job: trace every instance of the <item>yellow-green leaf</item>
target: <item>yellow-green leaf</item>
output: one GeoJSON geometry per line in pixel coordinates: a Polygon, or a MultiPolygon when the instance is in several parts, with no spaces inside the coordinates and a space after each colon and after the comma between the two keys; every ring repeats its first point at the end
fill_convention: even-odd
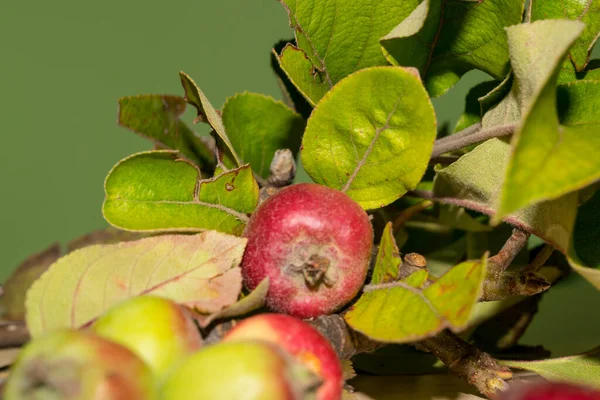
{"type": "Polygon", "coordinates": [[[109,245],[93,245],[73,252],[54,263],[42,277],[32,285],[27,294],[26,305],[26,320],[28,328],[33,337],[62,328],[79,328],[91,322],[114,304],[135,296],[149,294],[165,297],[207,313],[216,312],[236,301],[241,290],[241,274],[239,266],[246,243],[246,239],[211,231],[193,235],[169,235],[147,238],[136,241],[109,245]]]}
{"type": "Polygon", "coordinates": [[[395,281],[398,278],[399,268],[402,263],[402,260],[393,234],[392,223],[388,222],[385,227],[380,242],[373,272],[371,280],[371,284],[375,284],[391,282],[395,281]]]}
{"type": "Polygon", "coordinates": [[[298,47],[287,46],[280,57],[280,64],[291,80],[312,104],[316,104],[327,91],[343,78],[356,71],[367,67],[388,65],[377,41],[414,10],[420,0],[382,0],[375,2],[368,0],[339,1],[333,2],[326,0],[279,0],[288,13],[290,24],[294,31],[298,47]]]}
{"type": "Polygon", "coordinates": [[[358,71],[338,83],[317,105],[308,121],[301,150],[302,162],[309,175],[316,182],[345,192],[365,209],[372,209],[386,206],[417,186],[427,167],[436,134],[436,119],[430,100],[418,77],[410,71],[400,67],[373,67],[358,71]]]}
{"type": "Polygon", "coordinates": [[[521,22],[524,0],[464,1],[424,0],[417,8],[381,40],[384,52],[391,63],[396,65],[417,67],[425,82],[425,86],[433,98],[442,95],[459,80],[462,75],[472,69],[479,69],[498,79],[502,79],[509,70],[508,47],[504,28],[521,22]]]}
{"type": "Polygon", "coordinates": [[[512,27],[508,29],[511,58],[517,85],[532,100],[525,104],[520,127],[513,136],[511,154],[493,222],[497,223],[508,214],[542,201],[554,199],[583,187],[600,178],[600,137],[597,133],[599,122],[595,108],[600,99],[600,82],[588,81],[578,82],[566,86],[564,92],[568,99],[565,109],[561,111],[561,121],[557,113],[556,78],[560,64],[571,45],[584,29],[579,21],[547,20],[512,27]]]}
{"type": "Polygon", "coordinates": [[[502,360],[501,363],[510,367],[532,371],[549,380],[568,381],[581,384],[586,385],[600,389],[600,347],[589,352],[577,355],[536,361],[524,361],[502,360]]]}
{"type": "Polygon", "coordinates": [[[121,161],[114,167],[106,178],[105,187],[106,196],[103,208],[103,214],[107,221],[118,228],[136,231],[199,231],[205,229],[215,229],[226,233],[241,234],[248,218],[247,214],[252,213],[258,202],[258,186],[248,165],[221,174],[210,179],[201,179],[200,172],[194,165],[179,157],[178,152],[166,151],[152,151],[135,154],[121,161]]]}
{"type": "Polygon", "coordinates": [[[354,329],[377,341],[393,343],[404,343],[421,339],[435,335],[443,329],[448,328],[458,332],[466,327],[480,295],[482,284],[486,274],[486,257],[478,261],[467,261],[457,265],[424,290],[418,289],[427,277],[426,271],[415,272],[403,281],[367,286],[363,294],[344,316],[347,323],[354,329]]]}
{"type": "Polygon", "coordinates": [[[228,137],[220,115],[194,81],[185,72],[180,72],[180,79],[185,92],[185,100],[197,109],[197,117],[195,122],[202,121],[207,122],[213,129],[216,133],[218,137],[226,146],[238,167],[242,165],[240,160],[235,151],[235,150],[228,137]]]}
{"type": "Polygon", "coordinates": [[[305,124],[301,116],[282,103],[262,94],[243,92],[227,99],[223,107],[223,123],[227,130],[228,135],[241,160],[251,166],[253,171],[263,178],[268,178],[270,173],[269,166],[277,149],[290,149],[295,157],[298,153],[305,124]]]}

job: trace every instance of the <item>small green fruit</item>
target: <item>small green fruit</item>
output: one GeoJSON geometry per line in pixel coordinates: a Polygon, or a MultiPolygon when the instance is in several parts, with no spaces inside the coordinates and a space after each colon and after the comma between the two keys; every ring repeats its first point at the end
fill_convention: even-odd
{"type": "Polygon", "coordinates": [[[23,349],[12,368],[6,384],[4,395],[6,400],[148,400],[155,399],[155,383],[152,373],[146,364],[127,348],[89,332],[67,330],[55,332],[32,341],[23,349]]]}
{"type": "Polygon", "coordinates": [[[179,305],[168,299],[152,296],[138,296],[117,305],[98,318],[92,326],[92,330],[99,335],[126,346],[144,360],[158,376],[164,375],[175,362],[192,353],[201,347],[202,341],[199,332],[191,318],[179,305]]]}
{"type": "Polygon", "coordinates": [[[163,400],[188,399],[217,400],[314,400],[320,382],[318,378],[302,365],[296,362],[286,353],[278,347],[270,343],[258,341],[241,341],[239,342],[221,343],[207,347],[192,355],[174,370],[159,390],[159,398],[163,400]]]}

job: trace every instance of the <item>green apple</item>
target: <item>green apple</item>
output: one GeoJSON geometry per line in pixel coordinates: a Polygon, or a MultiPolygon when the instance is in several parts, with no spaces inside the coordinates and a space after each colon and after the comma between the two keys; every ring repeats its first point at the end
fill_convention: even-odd
{"type": "Polygon", "coordinates": [[[199,349],[203,343],[199,331],[188,313],[176,303],[164,298],[153,296],[139,296],[127,300],[113,307],[95,321],[91,328],[97,334],[128,347],[150,366],[157,376],[163,376],[175,362],[199,349]]]}
{"type": "Polygon", "coordinates": [[[6,385],[4,395],[6,400],[149,400],[156,398],[156,385],[152,372],[146,364],[127,348],[89,332],[66,330],[51,333],[29,343],[21,352],[10,372],[6,385]]]}
{"type": "Polygon", "coordinates": [[[276,345],[261,341],[241,341],[237,342],[219,343],[207,347],[194,354],[180,364],[166,379],[159,390],[159,399],[166,400],[200,399],[205,400],[311,400],[316,399],[316,391],[321,382],[315,375],[276,345]]]}

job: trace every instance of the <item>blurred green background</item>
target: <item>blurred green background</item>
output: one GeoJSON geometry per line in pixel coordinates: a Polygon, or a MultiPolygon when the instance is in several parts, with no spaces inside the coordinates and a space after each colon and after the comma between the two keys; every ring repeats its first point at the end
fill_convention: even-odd
{"type": "MultiPolygon", "coordinates": [[[[56,241],[63,243],[87,232],[106,226],[101,214],[104,177],[115,163],[129,154],[152,148],[148,142],[116,126],[118,97],[146,93],[183,94],[178,77],[180,69],[192,76],[215,106],[221,107],[226,97],[245,90],[265,93],[281,99],[277,84],[269,65],[269,52],[275,41],[293,36],[284,9],[276,0],[174,0],[167,2],[147,0],[88,2],[62,0],[58,1],[6,2],[0,8],[0,40],[2,44],[2,60],[0,64],[0,100],[4,150],[0,162],[1,191],[0,210],[0,279],[4,280],[20,261],[56,241]]],[[[527,344],[541,343],[553,349],[557,355],[586,350],[600,344],[600,320],[595,312],[600,305],[600,294],[577,276],[554,288],[544,299],[540,317],[532,326],[524,339],[527,344]]],[[[471,85],[485,78],[483,73],[471,72],[444,97],[434,100],[439,120],[453,126],[463,108],[464,95],[471,85]]],[[[190,110],[187,120],[193,119],[190,110]]]]}

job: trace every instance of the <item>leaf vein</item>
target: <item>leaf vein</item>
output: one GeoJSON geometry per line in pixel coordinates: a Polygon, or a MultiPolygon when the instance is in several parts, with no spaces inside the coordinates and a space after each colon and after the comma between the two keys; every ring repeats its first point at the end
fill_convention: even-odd
{"type": "Polygon", "coordinates": [[[382,132],[389,128],[389,125],[392,117],[396,111],[399,105],[403,95],[399,95],[397,101],[393,108],[389,114],[385,123],[382,127],[376,129],[375,134],[369,145],[362,158],[355,168],[348,180],[341,190],[342,192],[346,192],[356,177],[361,168],[364,166],[368,157],[371,153],[375,144],[379,137],[382,132]]]}

